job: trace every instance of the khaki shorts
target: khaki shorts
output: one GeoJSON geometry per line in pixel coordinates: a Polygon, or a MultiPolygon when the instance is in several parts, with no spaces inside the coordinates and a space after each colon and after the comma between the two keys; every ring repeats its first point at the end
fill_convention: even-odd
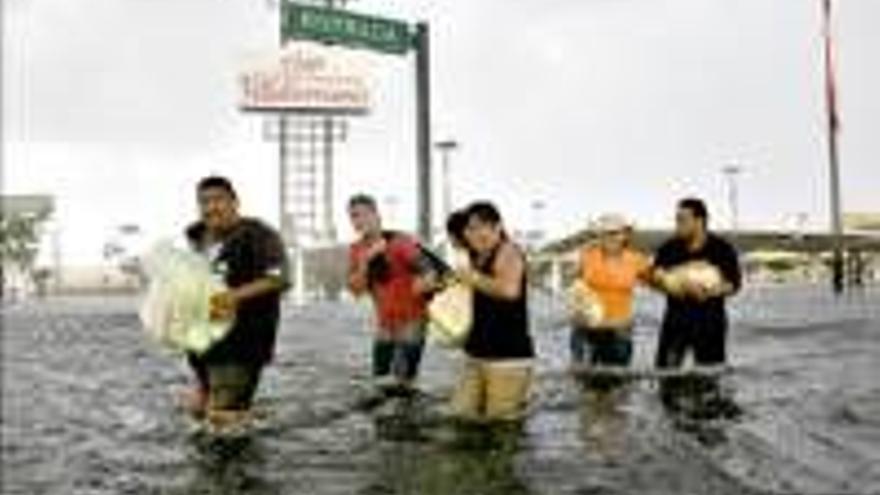
{"type": "Polygon", "coordinates": [[[464,419],[495,421],[514,421],[522,419],[525,414],[533,372],[532,360],[484,360],[468,358],[464,365],[459,381],[453,396],[451,405],[453,414],[464,419]]]}

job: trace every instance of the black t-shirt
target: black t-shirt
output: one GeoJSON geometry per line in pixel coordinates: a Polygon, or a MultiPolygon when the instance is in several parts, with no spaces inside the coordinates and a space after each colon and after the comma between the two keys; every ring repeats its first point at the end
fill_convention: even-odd
{"type": "MultiPolygon", "coordinates": [[[[704,261],[717,267],[726,281],[733,285],[737,291],[741,287],[742,279],[737,252],[731,244],[722,238],[710,233],[702,247],[695,251],[689,250],[686,242],[677,238],[667,241],[657,250],[653,264],[659,268],[669,269],[693,261],[704,261]]],[[[664,323],[671,324],[703,323],[708,322],[720,325],[726,325],[725,301],[723,297],[711,298],[703,302],[687,299],[668,297],[664,323]]]]}
{"type": "MultiPolygon", "coordinates": [[[[286,282],[288,278],[287,262],[282,241],[276,231],[258,220],[243,218],[222,240],[211,259],[215,271],[223,276],[225,283],[232,289],[270,275],[281,277],[286,282]]],[[[272,359],[280,315],[280,292],[273,292],[242,302],[237,311],[234,325],[227,337],[220,341],[203,355],[202,359],[209,362],[227,362],[264,364],[272,359]]],[[[210,256],[211,252],[205,244],[205,226],[197,222],[186,230],[186,234],[193,248],[210,256]]]]}

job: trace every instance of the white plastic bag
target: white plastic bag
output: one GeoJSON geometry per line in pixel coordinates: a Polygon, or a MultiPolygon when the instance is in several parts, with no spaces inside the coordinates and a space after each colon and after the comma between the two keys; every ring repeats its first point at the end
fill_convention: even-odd
{"type": "Polygon", "coordinates": [[[428,334],[431,341],[446,347],[461,347],[466,340],[471,328],[473,319],[473,296],[472,289],[460,283],[453,283],[433,297],[428,307],[428,334]]]}
{"type": "Polygon", "coordinates": [[[715,291],[719,289],[723,283],[723,278],[721,273],[717,267],[705,261],[691,261],[672,268],[664,272],[664,284],[669,288],[680,290],[687,284],[691,284],[700,286],[709,291],[715,291]]]}
{"type": "Polygon", "coordinates": [[[210,320],[210,298],[214,294],[228,289],[213,273],[210,262],[203,256],[184,247],[176,247],[172,241],[161,241],[145,256],[145,269],[150,283],[139,313],[140,318],[146,332],[157,342],[173,351],[203,353],[228,334],[233,322],[210,320]]]}
{"type": "Polygon", "coordinates": [[[568,305],[570,314],[574,323],[581,326],[590,327],[595,327],[601,324],[604,318],[604,309],[598,296],[595,292],[582,281],[578,280],[568,289],[568,305]]]}

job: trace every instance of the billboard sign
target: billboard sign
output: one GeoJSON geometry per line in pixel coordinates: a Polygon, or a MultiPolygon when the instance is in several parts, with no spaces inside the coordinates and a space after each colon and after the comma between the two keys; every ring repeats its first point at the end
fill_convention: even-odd
{"type": "Polygon", "coordinates": [[[247,111],[279,111],[338,114],[362,114],[369,111],[371,99],[367,59],[361,54],[343,48],[305,41],[290,41],[274,56],[253,64],[240,74],[240,109],[247,111]]]}

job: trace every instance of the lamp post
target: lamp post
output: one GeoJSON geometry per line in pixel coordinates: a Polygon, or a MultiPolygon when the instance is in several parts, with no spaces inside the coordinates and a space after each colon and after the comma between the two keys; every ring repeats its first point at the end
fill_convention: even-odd
{"type": "Polygon", "coordinates": [[[398,213],[398,209],[400,202],[400,198],[393,194],[388,194],[383,199],[383,216],[388,225],[395,225],[399,222],[398,213]]]}
{"type": "Polygon", "coordinates": [[[738,177],[743,168],[735,164],[731,164],[722,168],[722,172],[727,182],[727,188],[729,208],[731,224],[731,232],[735,235],[739,228],[739,202],[738,177]]]}
{"type": "Polygon", "coordinates": [[[449,139],[435,143],[435,147],[441,153],[442,193],[442,205],[443,221],[451,215],[452,205],[451,163],[451,154],[459,148],[459,142],[449,139]]]}
{"type": "Polygon", "coordinates": [[[531,202],[531,208],[533,217],[532,221],[533,225],[532,230],[528,236],[529,240],[529,248],[532,249],[537,250],[544,239],[544,230],[543,213],[546,207],[546,203],[542,200],[536,199],[531,202]]]}

